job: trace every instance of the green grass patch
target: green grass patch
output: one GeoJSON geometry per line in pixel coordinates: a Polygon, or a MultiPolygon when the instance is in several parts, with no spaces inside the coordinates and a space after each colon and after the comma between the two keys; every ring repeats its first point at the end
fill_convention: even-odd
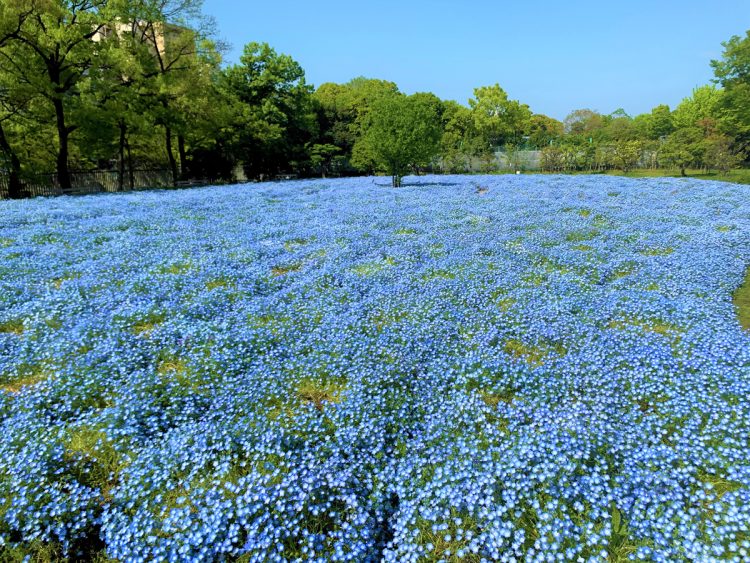
{"type": "Polygon", "coordinates": [[[356,274],[362,276],[367,276],[374,275],[396,264],[396,260],[391,257],[387,257],[381,260],[368,262],[360,264],[352,268],[351,271],[356,274]]]}
{"type": "Polygon", "coordinates": [[[612,281],[626,277],[630,275],[635,272],[637,268],[637,264],[634,262],[625,262],[617,267],[612,273],[609,277],[609,280],[612,281]]]}
{"type": "Polygon", "coordinates": [[[299,399],[304,403],[313,405],[317,410],[322,411],[326,404],[335,403],[340,401],[341,395],[345,388],[345,384],[337,381],[324,381],[322,382],[310,379],[304,379],[298,386],[296,392],[299,399]]]}
{"type": "Polygon", "coordinates": [[[416,230],[412,228],[400,228],[394,232],[396,233],[394,234],[404,236],[417,234],[416,230]]]}
{"type": "Polygon", "coordinates": [[[589,245],[581,244],[573,247],[574,250],[576,250],[584,252],[588,252],[593,250],[593,247],[589,245]]]}
{"type": "Polygon", "coordinates": [[[517,339],[511,339],[506,341],[503,347],[504,352],[517,360],[521,360],[532,366],[540,366],[550,357],[554,355],[561,356],[565,355],[566,351],[562,344],[544,343],[537,345],[527,344],[517,339]]]}
{"type": "Polygon", "coordinates": [[[81,274],[78,272],[68,272],[62,276],[52,279],[51,283],[55,289],[59,289],[65,281],[81,278],[81,274]]]}
{"type": "Polygon", "coordinates": [[[91,487],[99,489],[105,502],[111,500],[111,491],[118,482],[120,473],[126,464],[126,458],[116,449],[103,430],[88,426],[84,426],[71,431],[65,450],[65,457],[72,466],[74,475],[78,481],[91,487]]]}
{"type": "Polygon", "coordinates": [[[301,238],[294,238],[288,240],[284,242],[284,246],[285,250],[289,251],[293,251],[302,246],[308,244],[308,240],[301,238]]]}
{"type": "Polygon", "coordinates": [[[234,283],[232,280],[225,278],[219,278],[206,282],[206,289],[210,291],[211,290],[221,288],[230,288],[234,287],[234,283]]]}
{"type": "Polygon", "coordinates": [[[744,486],[742,483],[728,479],[710,472],[701,470],[698,473],[696,477],[701,483],[708,486],[713,493],[719,499],[728,493],[735,492],[744,486]]]}
{"type": "Polygon", "coordinates": [[[23,320],[19,319],[13,319],[0,323],[0,333],[20,335],[23,334],[25,329],[23,320]]]}
{"type": "Polygon", "coordinates": [[[673,247],[654,247],[646,249],[639,252],[646,256],[666,256],[671,254],[675,251],[673,247]]]}
{"type": "Polygon", "coordinates": [[[289,264],[276,266],[272,268],[271,273],[274,277],[278,277],[286,275],[293,272],[299,271],[302,267],[302,262],[295,262],[289,264]]]}
{"type": "Polygon", "coordinates": [[[4,391],[13,395],[17,394],[27,388],[33,387],[44,381],[51,379],[43,365],[34,365],[24,364],[18,370],[18,376],[10,380],[0,384],[0,390],[4,391]]]}
{"type": "Polygon", "coordinates": [[[473,517],[461,511],[452,508],[449,516],[439,530],[433,530],[433,523],[420,518],[417,523],[418,537],[418,543],[427,548],[427,553],[419,560],[432,563],[438,562],[453,563],[461,562],[478,563],[484,559],[481,555],[470,552],[467,548],[472,539],[479,531],[479,524],[473,517]]]}
{"type": "Polygon", "coordinates": [[[182,274],[186,273],[194,267],[190,261],[176,263],[168,266],[162,266],[157,269],[157,273],[162,274],[168,274],[175,275],[182,274]]]}
{"type": "Polygon", "coordinates": [[[44,234],[38,234],[31,237],[31,241],[36,244],[51,244],[63,242],[63,238],[59,234],[53,233],[46,233],[44,234]]]}
{"type": "Polygon", "coordinates": [[[149,314],[133,323],[131,328],[134,334],[139,335],[147,335],[151,332],[158,326],[163,323],[166,317],[163,313],[150,313],[149,314]]]}
{"type": "Polygon", "coordinates": [[[432,269],[423,275],[422,278],[424,281],[428,281],[438,279],[446,279],[451,280],[456,278],[457,276],[455,272],[450,270],[444,269],[432,269]]]}
{"type": "Polygon", "coordinates": [[[683,332],[678,326],[658,319],[650,320],[642,320],[631,317],[626,317],[625,319],[613,320],[608,323],[607,328],[618,330],[624,330],[630,327],[634,327],[638,328],[645,333],[653,333],[665,336],[672,336],[683,332]]]}
{"type": "Polygon", "coordinates": [[[592,239],[599,235],[599,231],[595,230],[589,230],[585,231],[573,231],[566,234],[565,239],[568,242],[584,242],[592,239]]]}
{"type": "Polygon", "coordinates": [[[746,273],[745,278],[742,284],[735,292],[733,296],[733,303],[736,308],[739,321],[743,329],[750,330],[750,269],[748,269],[746,273]]]}

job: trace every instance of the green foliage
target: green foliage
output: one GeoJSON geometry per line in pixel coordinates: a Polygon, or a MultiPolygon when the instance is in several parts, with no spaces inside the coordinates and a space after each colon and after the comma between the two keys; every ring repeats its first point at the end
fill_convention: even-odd
{"type": "Polygon", "coordinates": [[[222,88],[233,101],[233,124],[237,135],[234,144],[234,150],[241,154],[246,174],[251,178],[280,172],[294,161],[303,167],[302,161],[308,160],[306,148],[314,137],[316,125],[312,96],[312,87],[307,84],[302,66],[288,55],[279,54],[267,44],[254,42],[246,45],[239,64],[228,67],[223,73],[222,88]]]}
{"type": "Polygon", "coordinates": [[[678,129],[672,133],[662,145],[659,152],[661,161],[668,165],[678,168],[684,177],[686,168],[702,163],[706,148],[703,135],[701,131],[698,127],[689,127],[678,129]]]}
{"type": "Polygon", "coordinates": [[[361,149],[357,162],[362,166],[366,166],[363,155],[371,157],[378,166],[392,176],[393,187],[401,186],[401,179],[408,170],[428,165],[438,153],[441,135],[440,110],[440,100],[431,94],[416,94],[409,96],[395,94],[380,98],[373,104],[362,138],[356,142],[361,149]]]}
{"type": "Polygon", "coordinates": [[[742,284],[735,292],[733,296],[733,303],[737,310],[740,325],[746,330],[750,330],[750,269],[749,269],[742,284]]]}
{"type": "Polygon", "coordinates": [[[509,99],[508,94],[496,83],[492,86],[479,87],[474,89],[474,98],[469,100],[475,130],[479,138],[478,149],[482,152],[492,151],[493,147],[498,147],[508,143],[519,144],[524,133],[529,128],[529,124],[532,114],[528,106],[517,101],[509,99]]]}
{"type": "Polygon", "coordinates": [[[706,120],[716,120],[718,116],[718,111],[723,91],[712,85],[707,85],[694,89],[691,96],[684,98],[676,108],[673,113],[673,122],[676,128],[684,128],[701,127],[705,125],[706,120]]]}

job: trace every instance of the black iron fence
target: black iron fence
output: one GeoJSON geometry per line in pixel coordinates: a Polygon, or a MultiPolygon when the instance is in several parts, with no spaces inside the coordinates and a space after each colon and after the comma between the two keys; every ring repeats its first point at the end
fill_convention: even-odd
{"type": "MultiPolygon", "coordinates": [[[[86,194],[164,188],[173,186],[171,171],[161,169],[127,171],[122,179],[118,171],[106,170],[80,171],[71,172],[71,190],[64,193],[59,184],[56,174],[43,174],[27,175],[22,178],[21,197],[54,196],[67,194],[86,194]]],[[[6,174],[0,173],[0,199],[5,199],[9,197],[9,179],[6,174]]],[[[178,187],[211,184],[211,180],[191,180],[178,182],[178,187]]]]}

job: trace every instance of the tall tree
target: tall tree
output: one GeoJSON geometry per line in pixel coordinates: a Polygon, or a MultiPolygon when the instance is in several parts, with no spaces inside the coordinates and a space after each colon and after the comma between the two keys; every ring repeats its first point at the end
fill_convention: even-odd
{"type": "Polygon", "coordinates": [[[744,37],[734,36],[728,41],[723,43],[724,51],[721,59],[711,61],[716,80],[724,88],[724,95],[718,104],[721,121],[721,127],[725,133],[735,137],[741,149],[750,149],[750,31],[747,31],[744,37]]]}
{"type": "Polygon", "coordinates": [[[16,58],[12,58],[8,49],[0,48],[0,53],[19,82],[27,84],[32,91],[46,100],[53,107],[57,139],[57,176],[62,191],[69,191],[71,187],[69,168],[70,138],[79,126],[70,119],[79,102],[80,86],[96,63],[97,55],[108,39],[102,34],[109,17],[110,0],[29,0],[10,7],[11,12],[15,7],[18,18],[22,12],[31,12],[8,37],[8,45],[12,44],[20,49],[14,51],[16,58]]]}
{"type": "Polygon", "coordinates": [[[529,145],[540,149],[549,145],[563,136],[564,131],[564,127],[563,123],[555,119],[542,114],[535,114],[530,118],[528,131],[529,137],[529,145]]]}
{"type": "Polygon", "coordinates": [[[603,116],[599,113],[590,109],[585,108],[572,111],[564,120],[564,129],[567,134],[575,136],[590,137],[596,131],[600,129],[605,125],[603,116]]]}
{"type": "Polygon", "coordinates": [[[697,126],[700,121],[712,120],[715,121],[719,116],[718,110],[724,92],[712,85],[704,85],[693,90],[691,96],[684,98],[676,108],[673,113],[673,121],[675,128],[689,128],[697,126]]]}
{"type": "Polygon", "coordinates": [[[308,156],[305,148],[314,137],[316,122],[311,96],[312,88],[306,83],[303,68],[289,55],[279,54],[266,43],[249,43],[245,48],[239,64],[228,67],[225,71],[222,82],[224,90],[237,101],[235,108],[235,126],[240,128],[238,147],[248,175],[253,177],[278,172],[292,161],[300,163],[308,156]]]}
{"type": "MultiPolygon", "coordinates": [[[[344,84],[324,83],[315,92],[313,96],[317,111],[320,137],[319,143],[335,145],[340,149],[343,158],[350,161],[353,156],[353,151],[358,139],[362,137],[364,125],[374,102],[384,96],[397,93],[398,89],[395,83],[383,80],[361,77],[357,77],[344,84]]],[[[372,155],[364,154],[365,146],[361,142],[357,146],[357,159],[360,164],[369,163],[364,169],[371,170],[376,166],[372,155]]]]}
{"type": "Polygon", "coordinates": [[[492,86],[481,87],[474,89],[474,98],[469,100],[476,130],[486,144],[486,149],[489,150],[507,143],[519,144],[527,128],[532,114],[528,106],[517,101],[509,99],[508,94],[496,83],[492,86]]]}
{"type": "Polygon", "coordinates": [[[367,144],[368,153],[373,155],[378,165],[392,176],[392,187],[399,187],[403,177],[410,168],[427,165],[439,152],[442,129],[439,112],[439,100],[432,94],[415,94],[409,97],[399,93],[379,98],[373,105],[365,126],[364,134],[357,144],[367,144]]]}
{"type": "Polygon", "coordinates": [[[27,108],[33,96],[32,92],[14,80],[14,61],[18,58],[17,49],[11,40],[24,24],[26,19],[32,15],[32,11],[29,7],[23,9],[11,2],[0,5],[0,52],[6,56],[0,56],[0,161],[8,173],[8,196],[13,199],[21,197],[21,163],[17,152],[11,143],[9,130],[12,122],[17,119],[27,108]]]}
{"type": "Polygon", "coordinates": [[[214,32],[214,20],[202,14],[202,0],[143,0],[137,3],[127,3],[128,9],[126,17],[128,32],[132,38],[131,47],[138,58],[144,77],[152,81],[147,90],[152,99],[150,104],[152,117],[155,123],[162,128],[164,137],[164,148],[174,184],[180,179],[185,168],[184,135],[186,124],[184,120],[184,106],[179,103],[194,86],[201,57],[200,47],[211,44],[203,41],[214,32]],[[176,141],[180,163],[179,168],[175,150],[176,141]]]}
{"type": "Polygon", "coordinates": [[[474,145],[477,141],[473,118],[470,109],[454,101],[450,100],[442,103],[442,123],[443,131],[441,139],[441,153],[443,169],[452,172],[464,172],[468,170],[471,156],[477,152],[474,145]]]}

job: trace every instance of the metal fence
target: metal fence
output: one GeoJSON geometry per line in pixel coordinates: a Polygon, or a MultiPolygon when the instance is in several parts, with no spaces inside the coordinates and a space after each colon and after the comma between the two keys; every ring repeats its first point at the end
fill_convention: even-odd
{"type": "MultiPolygon", "coordinates": [[[[95,170],[93,171],[76,171],[70,173],[72,190],[64,193],[79,194],[87,194],[120,191],[120,176],[118,171],[108,170],[95,170]]],[[[172,178],[170,170],[156,169],[150,170],[140,170],[126,171],[122,184],[122,191],[138,190],[154,188],[172,187],[172,178]]],[[[53,196],[63,195],[63,191],[60,187],[56,174],[37,174],[23,176],[21,197],[53,196]]],[[[8,189],[9,179],[7,175],[0,173],[0,199],[5,199],[9,197],[8,189]]],[[[180,182],[179,185],[201,185],[211,183],[207,181],[192,180],[188,182],[180,182]]]]}

